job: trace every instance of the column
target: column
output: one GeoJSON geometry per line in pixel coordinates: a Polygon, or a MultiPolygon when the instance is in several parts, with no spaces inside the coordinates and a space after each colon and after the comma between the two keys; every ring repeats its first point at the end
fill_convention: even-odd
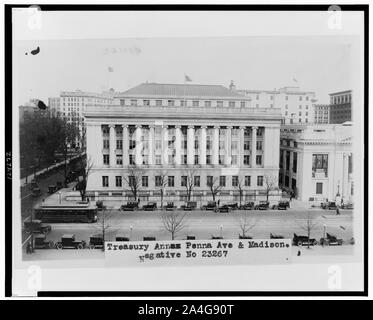
{"type": "Polygon", "coordinates": [[[251,161],[251,166],[252,168],[256,167],[256,151],[257,131],[258,127],[254,126],[252,128],[252,142],[251,161]]]}
{"type": "Polygon", "coordinates": [[[168,164],[168,129],[167,125],[163,125],[162,128],[162,164],[168,164]]]}
{"type": "Polygon", "coordinates": [[[136,133],[135,131],[136,137],[136,142],[135,157],[135,161],[136,165],[142,165],[142,151],[143,145],[141,139],[142,134],[142,130],[141,125],[136,125],[136,133]]]}
{"type": "Polygon", "coordinates": [[[91,123],[87,123],[86,126],[86,133],[88,138],[87,141],[86,148],[87,158],[91,160],[93,166],[101,166],[103,163],[102,148],[103,150],[103,143],[102,128],[100,124],[91,123]]]}
{"type": "Polygon", "coordinates": [[[109,125],[110,130],[109,132],[110,140],[109,145],[110,143],[110,150],[109,148],[110,156],[110,166],[115,166],[116,164],[116,152],[115,154],[116,146],[116,140],[115,133],[116,135],[115,129],[115,125],[111,124],[112,125],[109,125]]]}
{"type": "Polygon", "coordinates": [[[204,126],[201,126],[200,151],[200,164],[202,165],[206,165],[206,128],[208,127],[204,126]]]}
{"type": "Polygon", "coordinates": [[[123,133],[123,166],[125,167],[129,165],[129,138],[128,129],[128,125],[122,125],[123,133]]]}
{"type": "Polygon", "coordinates": [[[348,196],[348,173],[349,155],[348,153],[344,153],[343,156],[343,173],[342,192],[342,198],[345,200],[343,201],[347,200],[348,196]]]}
{"type": "Polygon", "coordinates": [[[175,128],[175,163],[176,165],[180,165],[181,163],[181,127],[180,125],[176,125],[175,128]]]}
{"type": "Polygon", "coordinates": [[[213,143],[213,158],[212,163],[215,165],[219,165],[219,126],[214,126],[213,143]]]}
{"type": "Polygon", "coordinates": [[[149,128],[149,139],[148,143],[149,147],[149,156],[148,154],[149,165],[153,165],[154,163],[154,141],[155,131],[154,133],[155,128],[154,125],[150,125],[149,128]]]}
{"type": "Polygon", "coordinates": [[[194,165],[194,138],[195,140],[194,126],[190,125],[192,126],[188,126],[187,135],[187,164],[190,165],[194,165]]]}
{"type": "Polygon", "coordinates": [[[226,133],[226,151],[225,164],[227,165],[231,165],[231,131],[232,127],[231,126],[227,126],[226,133]]]}
{"type": "Polygon", "coordinates": [[[238,146],[239,156],[238,164],[241,168],[243,166],[244,162],[243,160],[244,156],[244,134],[245,126],[240,126],[239,129],[239,144],[238,146]]]}

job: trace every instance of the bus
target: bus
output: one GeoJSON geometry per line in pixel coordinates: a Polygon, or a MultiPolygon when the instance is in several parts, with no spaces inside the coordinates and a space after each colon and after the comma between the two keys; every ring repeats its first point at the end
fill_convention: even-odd
{"type": "Polygon", "coordinates": [[[35,219],[41,220],[43,222],[84,222],[91,223],[97,221],[97,212],[98,210],[96,205],[89,202],[78,201],[72,204],[65,204],[61,205],[53,204],[41,204],[34,209],[34,215],[35,219]]]}

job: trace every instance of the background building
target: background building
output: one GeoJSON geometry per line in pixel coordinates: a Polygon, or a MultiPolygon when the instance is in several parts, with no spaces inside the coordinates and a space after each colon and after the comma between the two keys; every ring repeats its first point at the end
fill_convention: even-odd
{"type": "Polygon", "coordinates": [[[284,119],[284,124],[292,124],[313,123],[314,119],[314,105],[316,101],[315,93],[311,91],[302,91],[297,87],[285,87],[278,90],[238,90],[238,93],[242,94],[251,100],[250,107],[255,108],[279,108],[284,119]]]}
{"type": "Polygon", "coordinates": [[[321,124],[328,124],[330,120],[329,121],[330,113],[330,105],[324,104],[315,104],[314,107],[314,123],[321,124]]]}
{"type": "Polygon", "coordinates": [[[49,116],[51,115],[50,110],[46,109],[42,109],[38,108],[37,103],[38,103],[38,99],[31,99],[30,101],[20,106],[19,107],[19,122],[22,123],[28,118],[35,116],[33,115],[49,116]]]}
{"type": "MultiPolygon", "coordinates": [[[[109,200],[114,199],[130,200],[133,196],[125,182],[132,167],[141,170],[140,200],[145,201],[157,201],[160,205],[160,175],[164,172],[167,176],[166,196],[164,201],[174,201],[178,206],[187,199],[186,186],[192,174],[193,191],[191,199],[201,204],[213,200],[209,184],[212,180],[222,187],[217,198],[222,201],[239,200],[238,184],[243,188],[243,201],[266,200],[266,178],[278,178],[280,126],[282,117],[279,109],[262,107],[260,110],[249,106],[249,99],[225,87],[216,85],[188,85],[144,83],[121,94],[116,99],[116,105],[100,106],[86,106],[85,119],[87,127],[87,155],[93,165],[88,181],[87,190],[89,195],[109,200]]],[[[272,191],[270,199],[278,199],[273,194],[279,195],[279,191],[272,191]]]]}
{"type": "Polygon", "coordinates": [[[286,189],[293,190],[296,194],[298,198],[304,201],[316,201],[335,200],[339,203],[343,198],[344,204],[353,200],[352,134],[352,126],[350,122],[345,124],[333,125],[322,124],[318,125],[289,125],[281,127],[280,164],[280,174],[279,179],[280,185],[286,189]]]}
{"type": "Polygon", "coordinates": [[[329,94],[330,98],[330,123],[333,124],[343,123],[347,121],[352,121],[352,91],[350,90],[334,93],[329,94]]]}

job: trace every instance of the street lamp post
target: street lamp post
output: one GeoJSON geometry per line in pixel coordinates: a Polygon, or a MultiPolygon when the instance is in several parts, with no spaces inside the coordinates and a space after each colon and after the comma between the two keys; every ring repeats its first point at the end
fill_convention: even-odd
{"type": "Polygon", "coordinates": [[[130,229],[130,241],[132,238],[132,231],[133,227],[131,224],[130,229]]]}
{"type": "Polygon", "coordinates": [[[223,225],[220,225],[220,237],[223,237],[223,225]]]}
{"type": "Polygon", "coordinates": [[[326,224],[324,224],[323,227],[323,236],[325,240],[326,234],[326,224]]]}

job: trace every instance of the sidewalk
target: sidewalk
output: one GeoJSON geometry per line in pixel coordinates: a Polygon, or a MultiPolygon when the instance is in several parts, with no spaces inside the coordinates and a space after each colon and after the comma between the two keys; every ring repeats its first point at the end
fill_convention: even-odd
{"type": "Polygon", "coordinates": [[[309,201],[303,201],[296,199],[293,198],[290,203],[290,211],[291,209],[298,210],[309,210],[317,208],[318,207],[312,208],[311,205],[309,201]]]}

